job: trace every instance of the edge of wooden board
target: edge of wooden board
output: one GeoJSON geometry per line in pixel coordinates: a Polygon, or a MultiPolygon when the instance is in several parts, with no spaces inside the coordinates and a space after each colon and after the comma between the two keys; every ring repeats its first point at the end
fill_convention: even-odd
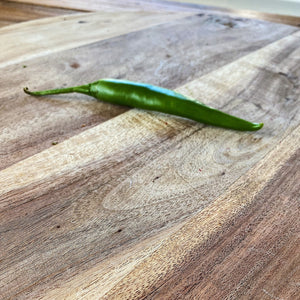
{"type": "MultiPolygon", "coordinates": [[[[300,17],[294,16],[261,12],[252,10],[240,9],[233,9],[222,7],[204,5],[194,1],[183,1],[179,0],[167,1],[151,1],[150,3],[146,1],[127,1],[126,6],[122,5],[122,1],[118,1],[114,3],[105,0],[96,2],[94,1],[81,1],[77,0],[73,1],[66,1],[48,0],[43,2],[43,5],[51,7],[69,9],[81,11],[105,11],[109,12],[116,11],[173,11],[195,11],[193,12],[202,11],[208,13],[221,14],[225,14],[233,16],[237,16],[262,20],[296,26],[300,26],[300,17]]],[[[36,0],[15,0],[14,2],[24,3],[36,5],[40,5],[40,1],[36,0]]]]}
{"type": "MultiPolygon", "coordinates": [[[[164,1],[156,0],[152,1],[138,0],[127,0],[126,2],[118,0],[111,1],[109,0],[103,0],[97,1],[89,0],[85,1],[77,0],[70,1],[64,0],[60,1],[56,0],[48,0],[43,2],[44,6],[60,8],[77,10],[84,11],[103,11],[107,12],[116,11],[148,11],[146,12],[155,11],[174,11],[189,11],[197,9],[202,6],[198,5],[189,5],[184,3],[180,3],[171,1],[164,1]]],[[[14,2],[26,3],[36,5],[41,5],[39,0],[14,0],[14,2]]]]}

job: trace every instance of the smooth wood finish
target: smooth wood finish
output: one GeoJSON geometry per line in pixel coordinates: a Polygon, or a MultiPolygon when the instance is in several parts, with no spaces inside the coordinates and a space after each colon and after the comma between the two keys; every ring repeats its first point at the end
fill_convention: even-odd
{"type": "Polygon", "coordinates": [[[0,29],[1,48],[0,55],[0,138],[1,142],[0,175],[0,299],[251,299],[296,299],[299,293],[299,184],[300,180],[299,161],[300,128],[299,99],[300,30],[295,27],[217,14],[193,12],[186,10],[155,12],[158,0],[149,12],[95,13],[53,18],[13,25],[0,29]],[[114,77],[147,82],[170,88],[210,105],[251,120],[266,123],[261,131],[253,133],[232,131],[202,125],[181,118],[102,103],[82,95],[66,95],[37,98],[23,94],[22,86],[38,89],[79,84],[95,80],[103,77],[114,77]],[[12,47],[14,40],[25,43],[23,49],[12,47]],[[59,29],[59,24],[66,24],[69,35],[59,29]],[[80,29],[85,38],[79,42],[76,34],[80,29]],[[41,40],[36,50],[36,35],[41,40]]]}

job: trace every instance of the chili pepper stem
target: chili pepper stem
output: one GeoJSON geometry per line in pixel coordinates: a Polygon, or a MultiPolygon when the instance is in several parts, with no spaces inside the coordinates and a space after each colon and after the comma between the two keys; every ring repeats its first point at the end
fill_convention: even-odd
{"type": "Polygon", "coordinates": [[[47,90],[41,91],[30,91],[27,86],[23,89],[25,93],[30,94],[28,95],[38,96],[51,95],[56,94],[67,93],[71,93],[75,92],[77,93],[81,93],[85,94],[90,95],[90,85],[88,84],[89,85],[84,85],[73,87],[64,88],[47,90]]]}

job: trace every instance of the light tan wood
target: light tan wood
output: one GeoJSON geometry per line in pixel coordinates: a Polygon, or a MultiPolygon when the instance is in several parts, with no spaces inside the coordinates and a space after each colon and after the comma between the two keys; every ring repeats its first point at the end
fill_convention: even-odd
{"type": "MultiPolygon", "coordinates": [[[[157,26],[156,14],[141,13],[135,21],[146,26],[141,30],[131,27],[119,29],[112,24],[115,34],[111,39],[100,32],[93,42],[88,40],[80,47],[74,46],[72,38],[66,41],[62,49],[49,46],[49,52],[28,55],[26,62],[16,63],[22,52],[8,59],[0,71],[0,137],[1,141],[0,202],[0,299],[205,299],[266,299],[272,298],[295,299],[298,290],[299,240],[299,134],[299,73],[300,35],[297,28],[253,20],[238,20],[229,16],[171,14],[170,18],[157,26]],[[99,78],[99,69],[102,76],[124,78],[165,86],[210,105],[251,120],[266,123],[259,132],[239,132],[211,127],[168,115],[115,106],[95,101],[83,95],[67,95],[36,98],[23,94],[22,87],[28,84],[33,90],[88,82],[99,78]]],[[[25,33],[30,24],[19,24],[0,31],[7,38],[19,32],[25,33]]],[[[54,20],[37,21],[34,32],[52,37],[45,24],[54,20]]],[[[114,20],[120,20],[118,13],[109,15],[114,20]]],[[[56,44],[64,35],[58,31],[56,44]]]]}
{"type": "Polygon", "coordinates": [[[81,14],[55,17],[50,19],[43,19],[35,20],[30,22],[12,25],[0,29],[1,39],[2,43],[1,47],[0,62],[0,67],[4,67],[11,64],[20,63],[32,58],[38,57],[95,42],[96,41],[106,39],[138,29],[140,30],[152,26],[168,22],[177,18],[181,18],[189,14],[184,13],[180,14],[162,13],[127,13],[109,13],[105,14],[101,13],[81,14]],[[23,47],[16,47],[16,41],[21,42],[23,47]],[[58,35],[58,33],[63,28],[65,34],[58,35]],[[40,33],[38,36],[35,31],[38,26],[40,33]],[[43,32],[47,32],[46,36],[43,32]]]}

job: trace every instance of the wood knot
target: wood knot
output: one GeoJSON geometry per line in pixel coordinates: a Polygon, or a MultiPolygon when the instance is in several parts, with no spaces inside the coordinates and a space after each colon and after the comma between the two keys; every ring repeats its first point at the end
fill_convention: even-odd
{"type": "Polygon", "coordinates": [[[79,68],[80,66],[81,65],[76,62],[73,63],[69,65],[71,66],[71,67],[75,69],[79,68]]]}

